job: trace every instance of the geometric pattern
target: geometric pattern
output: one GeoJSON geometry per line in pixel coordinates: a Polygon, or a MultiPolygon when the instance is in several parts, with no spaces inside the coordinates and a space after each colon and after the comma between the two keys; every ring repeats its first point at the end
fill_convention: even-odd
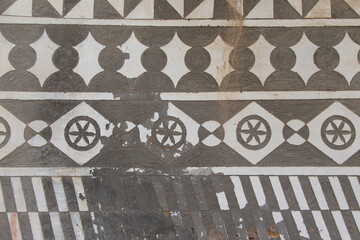
{"type": "Polygon", "coordinates": [[[5,239],[32,236],[36,239],[58,238],[69,239],[112,239],[120,236],[125,239],[136,237],[140,238],[160,236],[167,238],[178,237],[182,239],[192,238],[197,239],[209,238],[214,235],[226,239],[232,239],[237,236],[243,238],[277,236],[281,239],[292,239],[299,236],[310,239],[319,236],[323,239],[356,239],[360,236],[359,221],[359,178],[354,176],[235,176],[149,176],[142,175],[126,178],[117,172],[117,176],[80,177],[76,176],[52,177],[2,177],[0,185],[0,216],[3,226],[0,236],[5,239]],[[112,192],[113,177],[123,183],[119,187],[123,193],[112,192]],[[122,201],[114,202],[98,195],[99,190],[102,194],[116,197],[122,201]],[[137,220],[143,217],[150,219],[150,224],[137,220]],[[138,201],[130,201],[130,196],[137,197],[138,201]],[[116,220],[122,227],[111,224],[116,220]],[[135,223],[143,230],[138,232],[135,223]],[[160,221],[164,226],[158,226],[160,221]],[[168,197],[169,190],[172,194],[168,197]]]}
{"type": "Polygon", "coordinates": [[[225,34],[232,29],[224,27],[221,32],[215,31],[200,38],[191,38],[191,28],[178,28],[177,32],[161,27],[151,27],[147,29],[138,29],[129,27],[126,31],[120,27],[101,31],[97,28],[74,27],[75,31],[70,29],[62,30],[74,35],[74,39],[64,43],[60,30],[53,26],[38,27],[32,26],[11,30],[3,30],[0,39],[2,47],[0,58],[4,59],[4,65],[0,65],[1,90],[11,90],[20,91],[24,90],[24,85],[18,83],[25,78],[29,86],[25,91],[89,91],[108,92],[113,90],[119,92],[150,90],[167,92],[172,91],[197,92],[247,90],[271,91],[284,90],[359,90],[359,83],[360,64],[358,60],[359,42],[357,29],[338,27],[334,34],[326,28],[295,28],[284,31],[280,29],[269,30],[259,28],[260,33],[244,27],[244,39],[235,46],[225,34]],[[33,30],[39,34],[24,42],[19,38],[28,30],[33,30]],[[161,39],[147,33],[155,30],[163,32],[161,39]],[[117,33],[122,35],[116,42],[107,40],[104,36],[115,37],[117,33]],[[21,58],[29,59],[25,64],[17,60],[21,58]],[[242,82],[246,76],[247,85],[242,82]],[[109,84],[113,86],[110,88],[103,87],[109,84]],[[334,38],[326,38],[321,36],[331,36],[334,38]],[[159,64],[150,64],[155,61],[159,64]]]}
{"type": "Polygon", "coordinates": [[[100,140],[103,137],[109,137],[112,132],[112,128],[109,122],[97,112],[85,103],[81,103],[76,107],[56,121],[50,125],[53,133],[51,141],[54,145],[80,165],[84,164],[99,153],[103,146],[100,140]]]}
{"type": "Polygon", "coordinates": [[[0,239],[202,239],[360,239],[360,183],[359,179],[360,153],[360,108],[358,103],[360,86],[360,4],[353,0],[2,0],[0,7],[0,239]]]}
{"type": "MultiPolygon", "coordinates": [[[[207,151],[219,151],[226,155],[222,158],[231,160],[231,164],[235,166],[261,165],[265,164],[290,166],[340,165],[352,164],[359,165],[357,158],[360,148],[358,138],[360,120],[358,108],[349,100],[342,103],[335,101],[327,101],[312,112],[313,103],[300,101],[294,106],[301,112],[309,112],[304,115],[294,114],[291,110],[282,113],[282,106],[295,103],[290,101],[272,101],[254,101],[244,104],[224,120],[222,115],[211,113],[201,115],[187,106],[176,101],[162,104],[159,110],[144,109],[139,103],[131,108],[137,112],[147,111],[141,119],[119,117],[123,114],[129,115],[120,108],[119,112],[113,109],[117,103],[101,102],[103,109],[98,109],[95,105],[84,102],[74,104],[72,108],[67,108],[63,114],[50,120],[39,116],[29,121],[27,116],[32,113],[22,114],[12,109],[16,117],[3,107],[2,144],[0,165],[7,166],[16,155],[29,153],[26,164],[39,167],[55,162],[51,159],[51,155],[42,157],[47,160],[43,163],[36,161],[36,154],[33,158],[30,152],[36,149],[43,150],[50,147],[49,143],[66,155],[57,157],[64,160],[57,165],[66,166],[71,162],[77,165],[96,166],[107,166],[106,154],[120,154],[123,161],[109,160],[110,166],[122,166],[126,167],[141,166],[143,162],[134,164],[133,157],[137,158],[136,152],[148,157],[148,163],[156,162],[164,166],[180,166],[189,167],[195,164],[191,159],[204,159],[202,165],[212,165],[212,160],[217,156],[199,156],[196,152],[203,148],[207,151]],[[292,158],[301,160],[303,151],[310,153],[308,161],[293,162],[292,158]],[[287,163],[283,163],[276,155],[285,153],[291,157],[287,163]]],[[[211,109],[211,103],[196,102],[201,107],[211,109]]],[[[21,105],[15,105],[21,109],[21,105]]]]}
{"type": "Polygon", "coordinates": [[[354,132],[360,132],[359,118],[357,115],[338,102],[337,101],[311,121],[308,123],[309,131],[309,142],[313,143],[319,149],[339,164],[344,162],[356,152],[360,150],[360,146],[358,143],[357,137],[354,132]],[[341,112],[341,115],[333,115],[337,112],[341,112]]]}
{"type": "Polygon", "coordinates": [[[353,0],[2,0],[0,7],[0,239],[202,239],[360,239],[360,181],[359,177],[360,155],[360,108],[358,103],[360,86],[360,4],[353,0]]]}
{"type": "Polygon", "coordinates": [[[273,18],[277,19],[326,18],[358,18],[360,13],[360,8],[356,1],[350,0],[327,0],[311,1],[291,0],[287,1],[283,0],[260,0],[256,1],[248,0],[241,0],[237,1],[227,0],[201,0],[190,3],[188,0],[139,0],[135,1],[125,0],[116,1],[112,0],[103,0],[99,1],[89,0],[68,1],[68,0],[19,0],[15,1],[5,1],[0,7],[0,14],[7,16],[28,16],[62,18],[96,18],[101,19],[105,18],[120,19],[197,19],[237,19],[243,16],[247,19],[269,19],[273,18]]]}

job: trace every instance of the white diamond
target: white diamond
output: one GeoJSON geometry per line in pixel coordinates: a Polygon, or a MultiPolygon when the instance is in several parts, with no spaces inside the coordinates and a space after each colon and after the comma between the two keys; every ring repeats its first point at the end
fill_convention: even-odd
{"type": "Polygon", "coordinates": [[[64,135],[67,124],[73,119],[80,116],[85,116],[90,118],[96,121],[99,126],[100,132],[100,137],[109,137],[112,133],[113,125],[106,119],[91,107],[87,103],[83,102],[67,113],[51,125],[52,133],[51,143],[71,158],[80,165],[84,164],[94,157],[100,152],[103,147],[103,145],[100,140],[93,148],[85,151],[80,151],[73,148],[66,142],[64,135]]]}
{"type": "MultiPolygon", "coordinates": [[[[25,143],[24,134],[24,130],[26,126],[25,124],[8,111],[0,105],[0,117],[4,119],[7,123],[9,125],[10,131],[10,137],[7,143],[1,148],[0,149],[0,159],[4,158],[7,155],[12,152],[18,147],[24,143],[25,143]]],[[[4,139],[1,140],[5,140],[5,137],[4,139]]]]}
{"type": "Polygon", "coordinates": [[[122,68],[118,70],[118,72],[129,78],[133,78],[137,77],[145,71],[146,71],[142,65],[141,62],[141,58],[142,54],[147,48],[137,40],[134,33],[132,33],[132,34],[128,40],[122,45],[118,48],[124,53],[128,53],[129,55],[129,59],[126,59],[122,68]]]}
{"type": "Polygon", "coordinates": [[[185,66],[184,59],[187,52],[190,48],[190,47],[182,42],[179,38],[177,34],[175,34],[174,38],[166,45],[162,47],[162,51],[163,49],[166,54],[168,60],[165,68],[161,71],[170,77],[174,84],[174,86],[176,86],[181,77],[187,73],[188,71],[187,67],[185,66]]]}
{"type": "Polygon", "coordinates": [[[9,62],[9,54],[12,49],[15,45],[6,40],[0,32],[0,72],[0,77],[6,73],[14,69],[9,62]]]}
{"type": "Polygon", "coordinates": [[[250,70],[252,72],[258,77],[262,84],[263,85],[269,75],[275,70],[271,64],[270,61],[270,57],[272,52],[275,47],[269,43],[268,42],[261,34],[260,36],[256,43],[255,43],[249,47],[251,49],[255,56],[255,62],[253,66],[250,70]]]}
{"type": "Polygon", "coordinates": [[[220,36],[218,36],[211,44],[205,47],[205,49],[209,52],[211,59],[210,65],[209,66],[205,71],[214,77],[220,87],[220,85],[224,77],[234,70],[231,66],[229,62],[229,58],[230,54],[233,49],[234,48],[224,42],[220,36]]]}
{"type": "Polygon", "coordinates": [[[79,54],[79,62],[74,71],[78,73],[84,80],[87,85],[88,85],[93,77],[98,73],[102,71],[102,69],[99,64],[98,62],[98,58],[101,51],[104,47],[104,46],[100,44],[92,37],[91,33],[89,33],[86,39],[81,43],[75,47],[79,54]]]}
{"type": "Polygon", "coordinates": [[[59,46],[53,42],[52,41],[48,36],[45,29],[43,34],[39,40],[32,44],[30,46],[35,49],[37,57],[36,62],[33,67],[28,70],[33,73],[39,80],[41,86],[43,85],[46,80],[50,75],[58,70],[54,65],[52,61],[52,57],[54,53],[54,52],[59,46]]]}
{"type": "Polygon", "coordinates": [[[351,39],[346,32],[346,34],[344,38],[339,44],[334,47],[337,51],[339,53],[340,59],[339,65],[336,67],[335,71],[337,71],[343,75],[345,77],[349,84],[356,73],[360,72],[360,64],[358,60],[358,53],[360,49],[360,45],[356,44],[355,42],[351,40],[351,39]]]}
{"type": "Polygon", "coordinates": [[[256,164],[260,161],[280,145],[285,141],[281,132],[285,124],[275,117],[255,102],[252,102],[223,125],[225,132],[225,136],[223,142],[233,149],[253,164],[256,164]],[[237,127],[240,121],[247,117],[253,115],[259,116],[262,118],[268,123],[271,130],[271,136],[269,141],[263,148],[256,150],[249,149],[240,144],[238,140],[237,133],[237,127]]]}
{"type": "Polygon", "coordinates": [[[329,107],[317,116],[307,124],[309,128],[309,137],[308,141],[321,151],[332,159],[339,164],[342,164],[358,151],[360,150],[360,139],[359,135],[360,131],[360,120],[359,116],[354,113],[347,108],[339,102],[335,102],[329,107]],[[354,126],[356,135],[354,141],[350,146],[345,149],[337,149],[331,148],[325,144],[322,138],[321,133],[321,129],[324,122],[330,117],[335,115],[343,116],[348,119],[354,126]]]}
{"type": "Polygon", "coordinates": [[[295,52],[296,56],[296,63],[293,69],[292,70],[298,73],[302,78],[306,85],[308,81],[311,76],[316,72],[320,70],[315,64],[314,61],[314,53],[319,48],[315,45],[306,37],[305,33],[304,33],[300,41],[295,45],[290,48],[295,52]]]}

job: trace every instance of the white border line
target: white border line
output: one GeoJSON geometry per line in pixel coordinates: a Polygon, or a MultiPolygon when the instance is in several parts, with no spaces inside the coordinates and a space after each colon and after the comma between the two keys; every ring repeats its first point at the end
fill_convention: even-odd
{"type": "Polygon", "coordinates": [[[251,176],[255,175],[282,176],[332,176],[336,175],[341,176],[360,176],[360,167],[215,167],[209,168],[189,167],[191,168],[186,168],[183,172],[190,175],[208,175],[213,174],[230,175],[240,175],[251,176]]]}
{"type": "Polygon", "coordinates": [[[126,26],[178,26],[182,27],[201,26],[208,26],[212,27],[225,26],[239,26],[240,21],[230,20],[213,20],[209,19],[189,20],[185,19],[173,20],[144,19],[102,19],[80,18],[77,19],[73,18],[58,18],[36,17],[14,16],[0,16],[0,24],[28,24],[51,25],[55,24],[60,25],[93,25],[126,26]]]}
{"type": "Polygon", "coordinates": [[[76,19],[74,18],[55,18],[37,17],[15,16],[0,16],[0,24],[34,24],[47,25],[55,24],[62,25],[66,24],[73,25],[101,25],[124,26],[177,26],[181,27],[202,26],[218,27],[219,26],[234,26],[257,27],[313,27],[336,26],[360,26],[360,19],[256,19],[234,20],[224,20],[202,19],[191,19],[169,20],[147,19],[103,19],[81,18],[76,19]]]}
{"type": "Polygon", "coordinates": [[[4,91],[0,91],[0,100],[77,100],[81,101],[88,100],[100,100],[107,101],[120,100],[124,101],[135,100],[153,100],[176,101],[221,101],[244,100],[307,100],[340,99],[360,99],[360,91],[265,91],[243,92],[199,92],[195,93],[181,92],[146,93],[127,93],[121,94],[106,92],[37,92],[24,92],[4,91]]]}
{"type": "Polygon", "coordinates": [[[94,176],[94,171],[103,169],[104,170],[117,171],[121,174],[154,175],[171,175],[175,176],[190,175],[214,175],[216,174],[221,175],[234,176],[238,175],[247,176],[258,176],[262,175],[267,176],[360,176],[360,167],[257,167],[191,167],[183,169],[174,169],[167,172],[149,168],[132,168],[128,169],[110,168],[72,167],[60,167],[62,168],[50,167],[0,167],[0,176],[16,177],[25,176],[37,177],[46,176],[54,177],[59,176],[68,176],[79,177],[94,176]]]}
{"type": "Polygon", "coordinates": [[[79,167],[80,168],[72,167],[67,167],[69,168],[61,167],[57,168],[53,167],[37,167],[39,168],[33,167],[26,168],[22,167],[0,167],[0,176],[10,176],[14,177],[27,176],[35,177],[48,176],[52,177],[61,176],[93,176],[92,172],[93,172],[95,168],[79,167]]]}

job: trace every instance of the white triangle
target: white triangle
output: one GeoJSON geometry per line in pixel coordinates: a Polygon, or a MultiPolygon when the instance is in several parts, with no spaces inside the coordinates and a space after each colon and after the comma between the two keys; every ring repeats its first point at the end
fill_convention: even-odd
{"type": "Polygon", "coordinates": [[[243,14],[242,5],[243,7],[242,1],[244,0],[226,0],[238,13],[242,15],[243,14]]]}
{"type": "Polygon", "coordinates": [[[288,0],[289,4],[302,16],[302,0],[288,0]]]}
{"type": "Polygon", "coordinates": [[[201,4],[192,11],[186,18],[189,19],[196,19],[209,18],[213,18],[214,14],[214,0],[204,0],[201,4]]]}
{"type": "Polygon", "coordinates": [[[93,18],[94,12],[94,0],[82,0],[64,17],[67,18],[93,18]]]}
{"type": "Polygon", "coordinates": [[[320,0],[310,11],[306,16],[306,18],[331,18],[331,0],[320,0]]]}
{"type": "Polygon", "coordinates": [[[168,3],[183,17],[184,17],[184,1],[182,0],[167,0],[168,3]]]}
{"type": "Polygon", "coordinates": [[[126,18],[135,19],[152,19],[154,16],[154,0],[142,0],[135,8],[126,18]]]}
{"type": "Polygon", "coordinates": [[[54,8],[62,17],[63,11],[63,0],[47,0],[54,8]]]}
{"type": "Polygon", "coordinates": [[[2,15],[22,16],[32,16],[32,0],[18,0],[8,8],[2,15]]]}
{"type": "Polygon", "coordinates": [[[260,1],[250,12],[246,17],[247,19],[256,18],[254,19],[261,18],[273,18],[274,16],[274,5],[273,0],[260,0],[260,1]]]}
{"type": "Polygon", "coordinates": [[[360,15],[360,1],[358,0],[344,0],[356,13],[360,15]]]}
{"type": "Polygon", "coordinates": [[[107,0],[115,9],[117,12],[123,16],[124,16],[124,0],[107,0]]]}

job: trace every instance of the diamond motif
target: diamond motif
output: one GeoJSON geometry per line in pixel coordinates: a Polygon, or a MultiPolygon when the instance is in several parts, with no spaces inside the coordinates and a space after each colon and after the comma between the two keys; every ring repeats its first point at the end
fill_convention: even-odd
{"type": "Polygon", "coordinates": [[[298,73],[302,78],[306,85],[308,81],[311,76],[316,72],[320,70],[315,64],[314,61],[314,54],[318,47],[310,41],[309,40],[304,33],[300,41],[295,45],[290,48],[295,52],[296,56],[296,63],[293,69],[292,70],[298,73]]]}
{"type": "Polygon", "coordinates": [[[263,85],[269,75],[275,70],[271,64],[270,59],[271,52],[272,52],[275,47],[268,42],[261,34],[259,38],[253,45],[252,44],[249,48],[251,49],[255,56],[255,63],[251,69],[249,70],[252,72],[258,77],[262,84],[263,85]]]}
{"type": "Polygon", "coordinates": [[[167,56],[167,59],[171,59],[171,61],[167,61],[167,63],[165,67],[162,72],[169,76],[173,82],[175,87],[176,86],[181,77],[186,74],[188,70],[184,63],[185,56],[190,47],[181,41],[176,33],[171,41],[166,45],[162,47],[167,56]]]}
{"type": "Polygon", "coordinates": [[[225,130],[225,137],[223,142],[240,154],[253,164],[255,165],[285,141],[281,133],[281,131],[285,124],[275,117],[255,102],[251,102],[247,107],[242,110],[223,125],[225,130]]]}
{"type": "Polygon", "coordinates": [[[100,44],[92,37],[91,33],[89,33],[86,39],[81,43],[75,47],[79,54],[79,62],[74,71],[75,72],[79,73],[83,78],[86,84],[88,85],[93,77],[98,73],[102,71],[102,69],[99,64],[97,59],[101,51],[104,47],[104,46],[100,44]]]}
{"type": "Polygon", "coordinates": [[[0,47],[1,45],[0,52],[0,77],[9,71],[13,70],[13,68],[10,63],[8,59],[9,58],[9,54],[11,50],[15,45],[6,40],[0,32],[0,47]]]}
{"type": "Polygon", "coordinates": [[[180,157],[186,152],[199,143],[199,138],[197,134],[192,134],[198,132],[200,125],[185,113],[171,103],[168,103],[167,113],[155,113],[153,118],[142,124],[138,125],[141,142],[154,154],[162,159],[166,164],[170,164],[180,157]]]}
{"type": "Polygon", "coordinates": [[[329,157],[339,164],[343,164],[347,160],[360,149],[360,139],[358,134],[360,133],[360,117],[338,102],[336,102],[308,123],[310,133],[308,141],[329,157]]]}
{"type": "Polygon", "coordinates": [[[211,61],[209,67],[204,71],[206,72],[213,76],[218,83],[219,87],[224,77],[234,70],[231,66],[229,62],[229,57],[231,52],[233,48],[224,42],[220,36],[218,36],[211,44],[205,47],[205,48],[209,53],[211,57],[211,61]]]}
{"type": "Polygon", "coordinates": [[[54,65],[52,61],[52,57],[55,51],[59,46],[53,42],[52,41],[48,36],[46,32],[46,30],[44,30],[44,32],[40,39],[36,42],[30,45],[31,47],[35,49],[37,56],[36,62],[33,67],[28,70],[33,73],[38,79],[40,83],[41,87],[42,86],[48,77],[53,73],[57,71],[57,69],[54,65]]]}
{"type": "Polygon", "coordinates": [[[129,59],[125,60],[124,64],[121,69],[118,70],[118,72],[129,78],[133,78],[137,77],[144,72],[145,72],[145,70],[141,63],[141,57],[143,52],[145,51],[146,47],[137,40],[134,33],[133,32],[131,36],[130,37],[124,44],[119,47],[118,47],[123,53],[127,53],[129,55],[129,59]]]}
{"type": "Polygon", "coordinates": [[[7,155],[12,152],[18,147],[24,143],[25,143],[24,134],[24,130],[26,126],[24,123],[17,118],[4,108],[0,105],[0,159],[4,158],[7,155]]]}
{"type": "Polygon", "coordinates": [[[81,166],[97,155],[103,147],[103,145],[100,140],[101,137],[109,137],[112,133],[113,125],[106,119],[91,107],[87,103],[83,102],[63,116],[51,125],[53,135],[51,139],[51,143],[71,158],[81,166]]]}
{"type": "Polygon", "coordinates": [[[351,39],[347,33],[346,34],[344,38],[339,44],[334,47],[338,52],[340,57],[340,61],[338,66],[337,66],[335,70],[342,74],[346,79],[349,83],[349,86],[354,75],[360,71],[360,64],[358,60],[358,53],[360,49],[360,45],[357,44],[353,41],[351,39]]]}

